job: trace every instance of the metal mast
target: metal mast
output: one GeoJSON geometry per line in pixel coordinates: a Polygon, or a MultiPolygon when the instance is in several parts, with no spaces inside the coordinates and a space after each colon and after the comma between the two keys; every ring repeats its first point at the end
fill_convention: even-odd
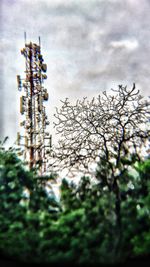
{"type": "Polygon", "coordinates": [[[23,116],[23,120],[20,124],[24,129],[24,135],[21,135],[18,131],[17,136],[17,144],[25,147],[23,152],[25,161],[27,162],[30,169],[38,167],[40,174],[44,174],[47,169],[47,163],[48,159],[47,156],[50,152],[49,148],[51,147],[51,136],[46,132],[46,128],[49,123],[47,119],[44,103],[46,101],[48,101],[48,94],[47,90],[43,86],[43,82],[47,77],[46,73],[47,69],[47,66],[44,62],[43,57],[41,53],[41,49],[40,38],[39,39],[39,45],[31,42],[27,44],[26,41],[26,33],[25,36],[25,47],[21,50],[21,54],[25,57],[25,78],[21,79],[20,75],[17,76],[18,86],[18,91],[23,91],[20,100],[20,112],[23,116]]]}

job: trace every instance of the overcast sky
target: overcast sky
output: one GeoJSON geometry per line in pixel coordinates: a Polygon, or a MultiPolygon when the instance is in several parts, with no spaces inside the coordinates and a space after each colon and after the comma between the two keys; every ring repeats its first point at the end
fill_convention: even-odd
{"type": "Polygon", "coordinates": [[[120,84],[127,85],[131,88],[134,81],[143,94],[150,95],[150,83],[150,0],[47,0],[0,0],[1,31],[0,54],[0,130],[1,138],[7,135],[10,137],[10,143],[14,142],[16,137],[16,133],[19,129],[19,102],[20,94],[17,90],[16,75],[19,74],[23,77],[23,72],[25,67],[23,55],[21,56],[20,51],[24,46],[24,30],[27,34],[27,41],[38,42],[38,36],[41,36],[43,57],[48,66],[48,78],[45,83],[45,86],[48,90],[50,98],[47,108],[48,115],[51,120],[54,112],[54,107],[59,105],[60,99],[65,99],[67,96],[71,101],[86,96],[93,96],[98,95],[101,91],[115,88],[120,84]]]}

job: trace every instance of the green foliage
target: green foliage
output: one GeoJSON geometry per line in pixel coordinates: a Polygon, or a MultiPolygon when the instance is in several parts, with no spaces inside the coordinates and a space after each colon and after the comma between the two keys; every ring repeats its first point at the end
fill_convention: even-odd
{"type": "Polygon", "coordinates": [[[56,177],[40,177],[35,173],[27,171],[25,167],[16,155],[14,150],[5,150],[1,147],[0,152],[0,253],[9,257],[26,262],[46,263],[57,264],[59,263],[69,265],[73,263],[79,266],[83,264],[90,266],[94,265],[119,263],[129,258],[136,256],[149,254],[150,248],[150,159],[141,162],[135,160],[128,162],[124,162],[126,168],[121,167],[121,171],[117,172],[119,193],[120,193],[120,214],[121,223],[119,226],[116,210],[116,192],[111,181],[108,182],[107,178],[111,179],[112,173],[104,158],[99,164],[96,179],[92,182],[89,177],[82,177],[79,184],[70,183],[65,178],[62,182],[60,190],[60,202],[57,201],[53,192],[48,193],[45,184],[56,177]]]}
{"type": "Polygon", "coordinates": [[[138,181],[136,198],[137,198],[136,204],[137,214],[137,220],[138,226],[136,230],[136,235],[134,235],[131,241],[131,242],[133,246],[133,251],[135,255],[139,255],[148,254],[150,253],[150,159],[142,163],[138,163],[135,168],[138,173],[138,181]]]}
{"type": "Polygon", "coordinates": [[[46,190],[45,183],[50,180],[50,177],[46,177],[42,180],[35,173],[27,171],[16,155],[16,151],[11,149],[6,150],[2,147],[0,149],[0,250],[1,254],[13,257],[25,261],[38,261],[39,258],[38,253],[38,247],[43,234],[43,228],[46,225],[47,217],[51,220],[56,220],[58,216],[57,214],[60,208],[55,198],[54,194],[49,195],[46,190]]]}

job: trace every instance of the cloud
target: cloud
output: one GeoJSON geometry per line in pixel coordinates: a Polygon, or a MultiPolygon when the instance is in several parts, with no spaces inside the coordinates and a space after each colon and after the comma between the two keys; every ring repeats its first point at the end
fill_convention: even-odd
{"type": "MultiPolygon", "coordinates": [[[[48,78],[45,85],[48,89],[50,96],[50,106],[53,108],[58,103],[59,99],[67,97],[73,100],[82,96],[94,95],[103,90],[107,90],[119,83],[127,84],[131,87],[133,82],[136,82],[146,96],[149,92],[150,88],[149,81],[150,74],[149,63],[150,48],[148,40],[150,39],[149,17],[150,7],[149,0],[138,1],[132,0],[69,0],[57,0],[53,1],[45,0],[22,0],[6,1],[2,0],[1,24],[1,33],[2,39],[0,53],[1,67],[1,100],[4,104],[5,122],[4,129],[4,135],[9,135],[15,138],[16,130],[19,124],[17,120],[19,111],[18,102],[19,94],[17,93],[16,76],[18,74],[24,75],[24,60],[20,54],[20,50],[24,45],[24,31],[27,31],[27,41],[37,42],[39,34],[41,36],[43,57],[48,66],[48,78]],[[12,123],[10,128],[9,112],[7,106],[13,103],[13,108],[11,121],[12,123]]],[[[52,112],[49,108],[48,113],[52,112]]]]}
{"type": "Polygon", "coordinates": [[[129,39],[131,40],[127,40],[113,41],[111,42],[110,45],[112,47],[115,49],[126,49],[130,51],[135,50],[139,45],[138,41],[135,39],[129,39]]]}

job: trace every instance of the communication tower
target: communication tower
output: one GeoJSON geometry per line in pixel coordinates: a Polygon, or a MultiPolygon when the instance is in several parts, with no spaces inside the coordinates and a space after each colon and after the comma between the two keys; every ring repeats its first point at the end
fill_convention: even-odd
{"type": "Polygon", "coordinates": [[[39,39],[39,44],[31,43],[26,43],[26,35],[25,38],[25,47],[21,50],[21,54],[25,57],[25,78],[22,79],[19,74],[18,76],[17,74],[18,90],[23,92],[20,98],[20,112],[23,118],[20,124],[24,129],[24,133],[22,136],[19,131],[17,134],[17,144],[24,147],[23,152],[24,159],[27,163],[30,169],[38,167],[39,171],[41,175],[46,173],[48,160],[48,155],[50,151],[52,139],[51,135],[46,131],[47,126],[49,123],[46,113],[44,102],[48,100],[48,94],[47,89],[45,89],[43,85],[44,81],[47,77],[46,73],[47,69],[47,66],[44,62],[41,52],[40,36],[39,39]]]}

